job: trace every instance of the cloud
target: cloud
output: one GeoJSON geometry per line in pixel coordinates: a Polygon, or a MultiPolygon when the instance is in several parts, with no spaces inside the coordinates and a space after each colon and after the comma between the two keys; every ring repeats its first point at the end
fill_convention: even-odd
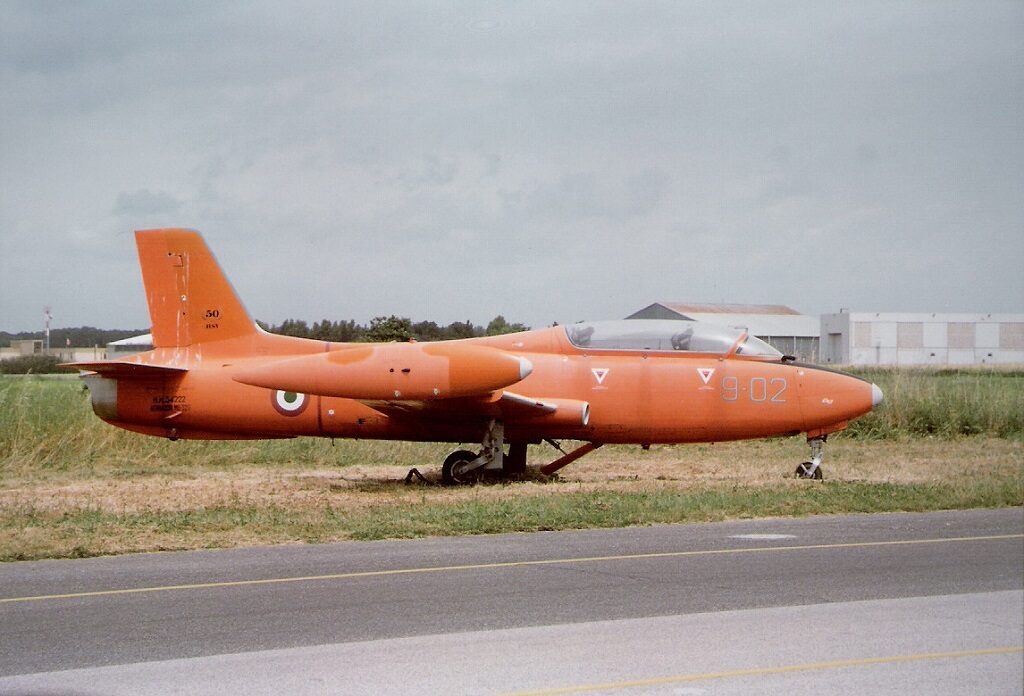
{"type": "Polygon", "coordinates": [[[36,324],[37,305],[53,305],[70,324],[147,324],[130,230],[176,224],[202,229],[252,311],[265,320],[405,314],[446,322],[470,318],[481,324],[497,313],[531,324],[622,316],[655,300],[773,301],[815,312],[837,309],[1021,311],[1024,207],[1024,82],[1018,33],[1024,14],[1019,3],[824,6],[812,1],[778,6],[608,3],[499,3],[429,7],[400,3],[5,3],[0,9],[0,328],[14,330],[36,324]]]}
{"type": "Polygon", "coordinates": [[[153,192],[147,189],[140,189],[130,193],[123,192],[118,195],[114,205],[113,214],[128,217],[162,215],[176,213],[182,208],[183,202],[166,192],[153,192]]]}
{"type": "Polygon", "coordinates": [[[524,189],[503,195],[511,216],[528,221],[551,220],[558,222],[598,220],[615,223],[651,213],[668,189],[667,175],[651,170],[639,174],[623,177],[621,172],[572,172],[564,174],[555,181],[533,183],[524,189]]]}

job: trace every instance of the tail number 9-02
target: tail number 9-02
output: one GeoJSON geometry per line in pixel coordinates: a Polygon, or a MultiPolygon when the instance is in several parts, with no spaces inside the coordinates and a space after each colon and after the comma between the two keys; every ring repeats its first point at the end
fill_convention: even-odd
{"type": "Polygon", "coordinates": [[[732,376],[726,376],[721,379],[722,399],[729,402],[738,401],[743,393],[751,402],[785,403],[786,399],[783,396],[788,386],[785,378],[750,377],[748,384],[741,385],[738,377],[732,376]]]}

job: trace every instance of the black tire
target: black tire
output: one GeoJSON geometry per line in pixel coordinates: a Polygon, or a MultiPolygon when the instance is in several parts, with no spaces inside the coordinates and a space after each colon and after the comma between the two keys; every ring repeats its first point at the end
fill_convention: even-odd
{"type": "Polygon", "coordinates": [[[795,475],[797,478],[817,480],[823,480],[823,474],[821,466],[819,466],[814,470],[812,474],[808,474],[808,469],[812,466],[812,462],[804,462],[796,468],[795,475]]]}
{"type": "Polygon", "coordinates": [[[477,482],[479,470],[465,471],[465,465],[477,458],[477,454],[467,450],[456,450],[447,456],[442,467],[442,482],[447,485],[467,485],[477,482]]]}

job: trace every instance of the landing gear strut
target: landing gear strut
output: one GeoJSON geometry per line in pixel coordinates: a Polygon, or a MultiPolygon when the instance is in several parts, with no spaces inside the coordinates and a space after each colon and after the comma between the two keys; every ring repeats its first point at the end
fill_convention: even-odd
{"type": "Polygon", "coordinates": [[[811,450],[811,460],[802,463],[795,469],[795,477],[800,478],[818,480],[823,479],[823,472],[820,466],[823,456],[824,444],[828,435],[824,435],[817,437],[807,439],[811,450]]]}
{"type": "MultiPolygon", "coordinates": [[[[479,453],[461,449],[452,452],[445,460],[442,467],[442,482],[447,485],[464,485],[476,483],[486,474],[495,474],[505,477],[515,477],[525,475],[527,468],[527,442],[510,442],[507,455],[504,451],[504,426],[502,422],[491,418],[487,423],[482,440],[482,447],[479,453]]],[[[586,443],[569,453],[564,453],[555,441],[547,440],[564,455],[539,469],[543,475],[550,476],[559,469],[600,447],[601,443],[586,443]]]]}
{"type": "MultiPolygon", "coordinates": [[[[504,423],[495,419],[490,419],[484,432],[481,451],[477,454],[467,450],[456,450],[446,458],[442,467],[442,481],[446,484],[470,484],[476,482],[485,471],[502,471],[504,463],[504,423]]],[[[523,462],[525,463],[525,444],[522,453],[523,462]]],[[[518,455],[518,451],[510,454],[518,455]]]]}

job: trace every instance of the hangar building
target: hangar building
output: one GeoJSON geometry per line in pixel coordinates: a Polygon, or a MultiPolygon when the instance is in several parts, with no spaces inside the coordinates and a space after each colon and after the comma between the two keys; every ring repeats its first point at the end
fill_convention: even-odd
{"type": "Polygon", "coordinates": [[[780,305],[738,304],[689,304],[656,302],[626,317],[628,319],[666,319],[702,321],[743,330],[767,342],[782,353],[795,356],[801,361],[818,362],[820,327],[819,317],[804,315],[789,307],[780,305]]]}
{"type": "Polygon", "coordinates": [[[841,311],[835,314],[826,314],[821,316],[821,363],[852,365],[955,365],[1024,363],[1024,314],[979,314],[899,313],[873,313],[841,311]]]}
{"type": "Polygon", "coordinates": [[[108,343],[106,347],[106,359],[116,359],[120,357],[153,349],[153,341],[152,334],[145,334],[138,336],[130,337],[108,343]]]}

